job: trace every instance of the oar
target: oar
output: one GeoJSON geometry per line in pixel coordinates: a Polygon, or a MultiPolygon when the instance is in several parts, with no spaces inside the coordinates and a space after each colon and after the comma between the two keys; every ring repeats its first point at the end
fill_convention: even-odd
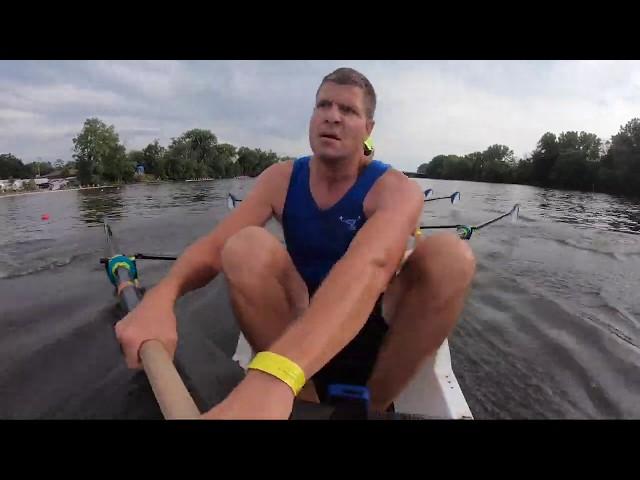
{"type": "MultiPolygon", "coordinates": [[[[448,196],[446,196],[431,198],[433,194],[433,189],[429,188],[424,191],[425,201],[426,202],[445,199],[450,199],[451,203],[454,204],[460,201],[460,193],[461,192],[457,191],[448,196]]],[[[236,204],[243,201],[229,192],[227,200],[227,205],[230,210],[235,209],[236,204]]]]}
{"type": "MultiPolygon", "coordinates": [[[[200,412],[179,375],[173,362],[163,344],[157,340],[146,340],[140,347],[139,354],[143,368],[147,376],[159,406],[165,419],[196,419],[200,417],[200,412]]],[[[104,226],[107,259],[101,259],[101,263],[105,263],[107,272],[110,279],[116,288],[117,295],[126,311],[130,312],[138,305],[141,295],[137,280],[137,272],[134,261],[121,254],[113,236],[110,226],[105,220],[104,226]]]]}
{"type": "Polygon", "coordinates": [[[424,202],[428,202],[433,201],[445,199],[450,199],[452,205],[460,201],[460,193],[461,192],[457,191],[452,194],[448,196],[446,196],[431,198],[433,193],[433,189],[428,189],[424,191],[425,198],[424,202]]]}
{"type": "MultiPolygon", "coordinates": [[[[471,238],[473,232],[500,220],[510,215],[512,216],[512,221],[516,222],[518,217],[519,209],[519,204],[516,204],[510,211],[491,220],[476,226],[462,225],[464,224],[448,225],[422,226],[419,229],[448,229],[446,228],[456,229],[461,239],[468,240],[471,238]]],[[[424,191],[425,201],[430,201],[444,199],[450,199],[452,204],[457,203],[460,199],[460,193],[458,190],[449,196],[430,198],[434,191],[430,188],[424,191]]],[[[230,210],[232,210],[240,200],[229,192],[227,205],[230,210]]]]}
{"type": "Polygon", "coordinates": [[[474,227],[476,230],[480,229],[497,221],[510,215],[512,223],[514,223],[518,220],[519,214],[519,204],[516,204],[510,211],[500,216],[474,227]]]}
{"type": "Polygon", "coordinates": [[[456,229],[461,239],[466,240],[470,239],[474,231],[481,229],[506,217],[511,216],[512,223],[514,223],[518,220],[519,212],[519,204],[515,204],[513,208],[508,212],[488,221],[476,226],[472,226],[460,224],[452,225],[444,225],[422,226],[419,229],[456,229]]]}
{"type": "MultiPolygon", "coordinates": [[[[137,253],[132,257],[137,260],[139,259],[150,260],[170,260],[172,261],[177,260],[177,256],[162,255],[150,254],[137,253]]],[[[108,262],[110,258],[104,257],[100,259],[100,263],[104,264],[108,262]]]]}
{"type": "Polygon", "coordinates": [[[160,255],[150,254],[136,253],[135,256],[136,259],[157,260],[177,260],[177,257],[175,256],[160,255]]]}
{"type": "Polygon", "coordinates": [[[175,366],[163,344],[157,340],[147,340],[141,346],[139,352],[140,359],[159,406],[165,419],[169,420],[184,419],[198,419],[201,414],[175,367],[175,366]]]}

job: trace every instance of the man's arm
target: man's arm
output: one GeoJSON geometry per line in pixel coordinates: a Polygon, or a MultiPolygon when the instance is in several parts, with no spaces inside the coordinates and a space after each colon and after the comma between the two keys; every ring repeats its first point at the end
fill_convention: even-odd
{"type": "Polygon", "coordinates": [[[127,364],[130,368],[140,368],[138,352],[143,342],[149,339],[160,340],[173,358],[177,344],[177,320],[174,313],[174,307],[176,300],[187,292],[206,285],[218,274],[221,268],[221,251],[227,239],[244,227],[252,225],[264,225],[273,213],[273,202],[286,174],[287,164],[276,164],[264,171],[247,198],[210,233],[204,236],[188,247],[173,266],[168,275],[144,296],[140,304],[115,326],[116,335],[121,344],[127,364]]]}
{"type": "Polygon", "coordinates": [[[298,364],[309,378],[314,374],[354,338],[365,323],[377,300],[386,288],[402,259],[408,237],[414,232],[423,208],[422,194],[417,184],[399,172],[390,171],[375,188],[374,212],[357,234],[343,258],[337,262],[318,290],[306,312],[271,346],[270,351],[283,355],[298,364]]]}
{"type": "Polygon", "coordinates": [[[215,278],[221,269],[221,251],[227,239],[245,227],[254,225],[262,226],[273,216],[273,202],[277,187],[281,185],[287,164],[275,164],[268,168],[259,176],[255,186],[243,201],[221,222],[209,233],[200,238],[186,249],[173,266],[166,277],[156,286],[154,290],[160,291],[164,297],[175,301],[187,292],[203,287],[215,278]]]}

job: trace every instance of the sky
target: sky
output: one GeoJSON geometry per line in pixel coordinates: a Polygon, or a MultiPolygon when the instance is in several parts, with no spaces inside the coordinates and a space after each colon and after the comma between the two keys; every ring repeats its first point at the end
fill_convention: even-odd
{"type": "Polygon", "coordinates": [[[100,61],[0,61],[0,153],[12,153],[25,162],[72,160],[73,148],[72,138],[81,131],[85,118],[97,117],[115,128],[127,149],[140,149],[157,138],[163,146],[190,128],[210,129],[221,142],[273,151],[280,155],[296,157],[309,154],[308,126],[317,87],[323,76],[339,67],[348,66],[363,72],[374,85],[378,99],[373,135],[377,158],[403,170],[412,171],[438,154],[463,155],[497,143],[509,146],[519,158],[531,152],[544,132],[587,131],[607,140],[633,117],[640,117],[640,61],[307,61],[100,61]]]}

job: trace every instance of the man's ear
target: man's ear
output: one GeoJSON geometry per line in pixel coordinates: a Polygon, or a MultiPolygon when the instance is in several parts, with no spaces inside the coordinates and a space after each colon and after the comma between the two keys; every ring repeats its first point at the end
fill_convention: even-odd
{"type": "Polygon", "coordinates": [[[372,131],[375,125],[375,122],[372,118],[371,120],[367,120],[366,125],[366,129],[368,137],[369,136],[371,136],[372,131]]]}

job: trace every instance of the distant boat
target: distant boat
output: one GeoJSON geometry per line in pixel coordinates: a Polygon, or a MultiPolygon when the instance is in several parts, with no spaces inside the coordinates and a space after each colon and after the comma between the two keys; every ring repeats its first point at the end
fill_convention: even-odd
{"type": "Polygon", "coordinates": [[[211,181],[216,180],[213,178],[206,177],[204,178],[188,179],[184,181],[188,182],[194,182],[207,181],[211,181]]]}

